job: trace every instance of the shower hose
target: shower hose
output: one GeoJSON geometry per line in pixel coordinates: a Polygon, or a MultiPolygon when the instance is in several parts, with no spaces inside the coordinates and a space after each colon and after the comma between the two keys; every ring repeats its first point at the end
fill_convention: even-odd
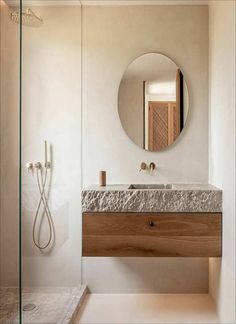
{"type": "Polygon", "coordinates": [[[47,184],[48,168],[46,164],[45,168],[45,172],[43,177],[43,169],[41,163],[37,163],[36,166],[37,183],[40,195],[40,199],[37,208],[34,220],[32,236],[33,236],[33,241],[36,247],[42,250],[46,249],[50,244],[52,242],[53,236],[53,224],[50,210],[48,204],[48,200],[47,196],[45,192],[46,182],[47,184]],[[49,230],[49,236],[47,242],[44,244],[40,244],[39,239],[39,237],[37,241],[36,236],[36,226],[38,219],[41,206],[42,204],[43,206],[43,215],[46,214],[49,230]]]}

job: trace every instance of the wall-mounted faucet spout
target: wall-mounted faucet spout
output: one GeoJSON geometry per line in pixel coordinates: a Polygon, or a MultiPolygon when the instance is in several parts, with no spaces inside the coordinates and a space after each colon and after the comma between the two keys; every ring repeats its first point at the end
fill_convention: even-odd
{"type": "Polygon", "coordinates": [[[139,172],[143,170],[150,171],[152,173],[156,168],[156,166],[154,162],[151,162],[149,165],[149,167],[145,162],[141,162],[141,163],[140,167],[139,172]]]}

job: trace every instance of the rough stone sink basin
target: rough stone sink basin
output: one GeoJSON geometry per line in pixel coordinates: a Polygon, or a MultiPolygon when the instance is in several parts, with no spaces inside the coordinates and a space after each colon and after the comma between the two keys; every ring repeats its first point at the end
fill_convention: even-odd
{"type": "Polygon", "coordinates": [[[92,185],[82,191],[82,208],[83,212],[164,212],[201,212],[222,212],[222,191],[214,186],[207,184],[173,184],[129,184],[109,185],[102,187],[96,185],[92,185]]]}
{"type": "Polygon", "coordinates": [[[172,184],[131,184],[128,188],[128,189],[139,190],[148,190],[155,189],[153,190],[160,189],[172,189],[172,184]]]}

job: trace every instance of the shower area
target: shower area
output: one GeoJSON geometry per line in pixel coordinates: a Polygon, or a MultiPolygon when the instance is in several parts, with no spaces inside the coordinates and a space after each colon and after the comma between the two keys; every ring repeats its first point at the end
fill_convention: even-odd
{"type": "Polygon", "coordinates": [[[81,218],[80,214],[81,168],[81,106],[82,18],[82,9],[79,1],[49,1],[1,0],[0,26],[1,46],[0,56],[1,60],[0,89],[1,119],[0,135],[1,145],[1,194],[0,209],[1,213],[0,242],[1,263],[0,272],[0,323],[70,323],[76,315],[86,293],[86,287],[81,284],[81,218]]]}

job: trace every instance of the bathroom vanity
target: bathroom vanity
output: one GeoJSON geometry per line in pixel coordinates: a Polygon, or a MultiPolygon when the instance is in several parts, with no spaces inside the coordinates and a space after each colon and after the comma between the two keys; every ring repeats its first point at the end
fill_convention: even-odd
{"type": "MultiPolygon", "coordinates": [[[[94,186],[82,191],[83,229],[83,256],[138,257],[220,257],[222,252],[221,246],[222,210],[222,191],[210,185],[198,184],[145,184],[131,184],[100,187],[94,186]]],[[[172,144],[179,139],[186,123],[189,109],[189,93],[186,81],[180,67],[168,57],[159,53],[147,53],[135,58],[126,69],[120,83],[118,95],[118,111],[121,123],[128,137],[143,150],[155,152],[171,148],[172,144]]],[[[152,161],[149,166],[143,161],[140,166],[140,171],[153,174],[156,170],[156,164],[152,161]]]]}
{"type": "Polygon", "coordinates": [[[222,252],[221,244],[222,222],[222,191],[210,185],[173,184],[165,185],[122,185],[101,187],[93,186],[82,191],[82,230],[83,234],[82,245],[82,256],[133,257],[220,257],[222,252]]]}

